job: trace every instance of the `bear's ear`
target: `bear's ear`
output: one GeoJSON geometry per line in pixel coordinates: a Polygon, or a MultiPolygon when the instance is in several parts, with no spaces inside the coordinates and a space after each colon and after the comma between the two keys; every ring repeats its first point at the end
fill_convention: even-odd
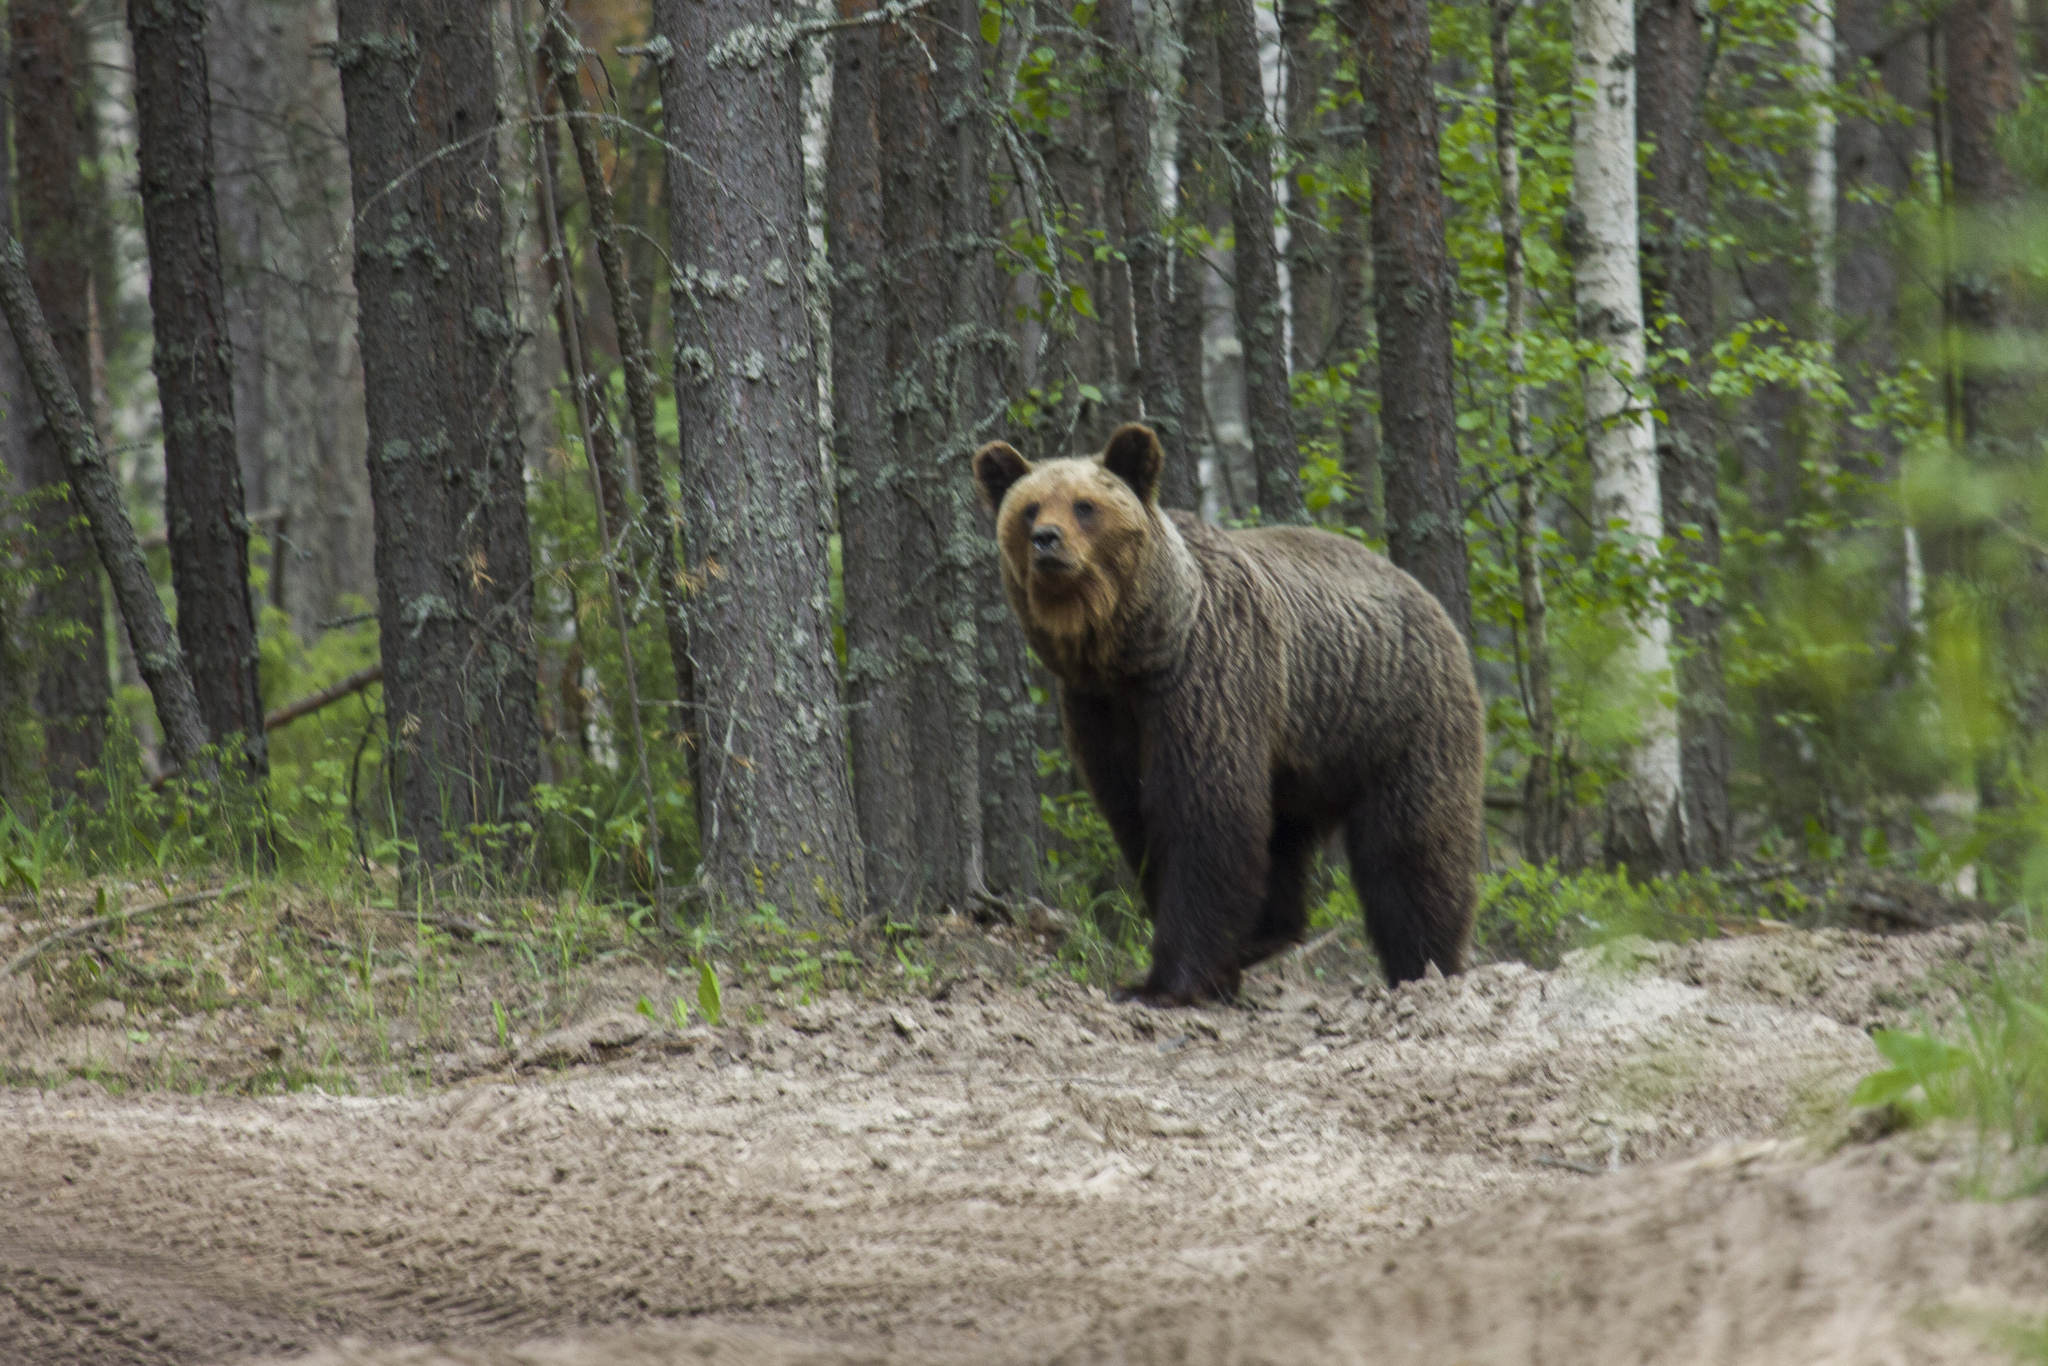
{"type": "Polygon", "coordinates": [[[1031,466],[1014,448],[1001,440],[984,445],[976,454],[973,463],[974,478],[984,503],[991,513],[998,511],[1005,495],[1011,486],[1030,472],[1031,466]]]}
{"type": "Polygon", "coordinates": [[[1133,423],[1117,428],[1100,458],[1101,464],[1133,489],[1144,504],[1153,503],[1165,456],[1155,434],[1149,427],[1133,423]]]}

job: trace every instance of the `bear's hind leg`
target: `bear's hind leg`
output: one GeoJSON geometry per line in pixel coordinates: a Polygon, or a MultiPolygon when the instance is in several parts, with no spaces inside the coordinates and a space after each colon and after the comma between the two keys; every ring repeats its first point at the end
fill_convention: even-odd
{"type": "Polygon", "coordinates": [[[1241,946],[1238,958],[1240,968],[1247,968],[1301,941],[1307,922],[1306,893],[1313,857],[1320,839],[1310,823],[1279,815],[1269,841],[1269,862],[1265,897],[1258,920],[1248,940],[1241,946]]]}
{"type": "Polygon", "coordinates": [[[1390,984],[1422,978],[1433,961],[1446,976],[1462,971],[1476,897],[1474,851],[1449,847],[1458,841],[1429,837],[1427,823],[1383,796],[1360,801],[1346,817],[1345,836],[1354,885],[1363,907],[1365,925],[1390,984]]]}

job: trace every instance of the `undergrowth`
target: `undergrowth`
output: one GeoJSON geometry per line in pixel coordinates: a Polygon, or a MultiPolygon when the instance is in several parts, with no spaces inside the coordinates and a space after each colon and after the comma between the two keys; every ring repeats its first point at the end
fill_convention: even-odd
{"type": "Polygon", "coordinates": [[[1986,1162],[1982,1179],[1986,1193],[2038,1194],[2048,1190],[2048,960],[2034,922],[2021,953],[1996,960],[1984,981],[1965,998],[1955,1024],[1947,1029],[1878,1030],[1872,1040],[1889,1065],[1862,1078],[1851,1098],[1851,1105],[1876,1109],[1900,1125],[1950,1119],[1973,1129],[1986,1162]]]}

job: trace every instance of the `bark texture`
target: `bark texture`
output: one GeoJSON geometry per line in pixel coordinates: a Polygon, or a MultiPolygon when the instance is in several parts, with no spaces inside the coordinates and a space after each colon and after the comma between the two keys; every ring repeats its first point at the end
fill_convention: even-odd
{"type": "Polygon", "coordinates": [[[150,689],[173,763],[189,772],[198,772],[208,738],[182,651],[159,598],[128,515],[120,481],[105,460],[87,414],[58,353],[31,284],[23,248],[11,232],[0,233],[0,307],[16,340],[48,425],[58,445],[71,489],[85,512],[100,561],[108,573],[143,679],[150,689]]]}
{"type": "MultiPolygon", "coordinates": [[[[1597,534],[1616,538],[1653,573],[1663,524],[1653,424],[1649,408],[1635,389],[1643,380],[1646,350],[1642,316],[1636,157],[1636,81],[1633,13],[1628,0],[1573,0],[1574,80],[1594,93],[1575,110],[1572,239],[1579,334],[1604,350],[1584,371],[1587,441],[1593,476],[1593,518],[1597,534]]],[[[1676,719],[1660,698],[1670,679],[1670,619],[1653,612],[1629,623],[1622,654],[1640,719],[1640,740],[1630,753],[1628,777],[1610,789],[1609,858],[1644,874],[1679,864],[1683,819],[1676,719]]]]}
{"type": "Polygon", "coordinates": [[[872,902],[876,907],[964,907],[983,894],[1010,895],[1035,889],[1040,851],[1035,765],[1036,732],[1021,637],[1011,622],[971,480],[971,453],[1004,423],[1008,340],[1001,331],[988,188],[989,131],[973,6],[955,1],[843,46],[835,89],[830,178],[833,199],[837,429],[854,752],[872,902]]]}
{"type": "Polygon", "coordinates": [[[704,750],[698,802],[703,880],[713,895],[738,908],[766,902],[799,917],[862,905],[860,847],[846,763],[847,730],[832,650],[827,553],[828,501],[818,464],[816,339],[809,333],[799,64],[773,47],[748,48],[748,35],[803,17],[797,9],[760,0],[659,0],[654,27],[674,49],[662,72],[665,131],[671,150],[668,171],[678,412],[684,439],[681,494],[689,562],[688,626],[704,750]]]}
{"type": "Polygon", "coordinates": [[[488,7],[476,0],[343,0],[336,55],[341,69],[357,226],[354,265],[368,405],[370,475],[375,506],[379,623],[387,717],[402,830],[429,866],[448,862],[473,826],[514,821],[525,811],[538,766],[537,675],[532,626],[531,563],[512,359],[519,337],[506,303],[494,129],[498,121],[488,7]]]}
{"type": "Polygon", "coordinates": [[[2028,230],[2018,219],[2021,186],[1997,146],[1998,122],[2019,108],[2024,87],[2018,64],[2017,26],[2011,0],[1952,0],[1939,17],[1946,78],[1944,99],[1953,201],[1962,219],[1957,268],[1952,287],[1954,323],[1961,333],[1960,413],[1964,437],[1972,442],[2006,435],[2001,411],[2012,399],[2016,386],[1997,363],[1986,365],[1979,358],[1985,348],[2014,345],[2015,287],[2010,266],[1985,264],[1999,240],[2028,230]]]}
{"type": "Polygon", "coordinates": [[[1472,639],[1472,614],[1456,431],[1451,324],[1456,277],[1447,252],[1427,0],[1388,0],[1357,5],[1352,12],[1360,43],[1359,67],[1370,120],[1366,144],[1371,161],[1374,308],[1378,331],[1382,483],[1389,556],[1432,591],[1468,642],[1472,639]]]}
{"type": "MultiPolygon", "coordinates": [[[[1213,7],[1205,0],[1183,0],[1180,37],[1183,46],[1174,148],[1176,213],[1189,223],[1208,225],[1216,212],[1212,110],[1216,101],[1216,47],[1213,7]]],[[[1206,396],[1204,357],[1205,294],[1210,266],[1200,249],[1174,254],[1172,261],[1172,295],[1168,321],[1170,361],[1177,374],[1189,440],[1185,458],[1199,485],[1199,459],[1210,458],[1212,475],[1222,478],[1206,396]]],[[[1216,501],[1228,508],[1228,494],[1216,500],[1212,490],[1203,493],[1205,511],[1213,512],[1216,501]]]]}
{"type": "MultiPolygon", "coordinates": [[[[89,397],[93,391],[90,348],[91,242],[80,170],[93,153],[84,116],[86,73],[83,37],[64,0],[16,0],[9,6],[11,87],[16,163],[16,221],[21,225],[32,292],[48,304],[46,314],[54,345],[74,392],[89,397]]],[[[36,542],[53,577],[37,592],[31,614],[57,627],[43,643],[34,703],[44,728],[44,768],[55,793],[87,796],[92,789],[77,774],[100,766],[111,696],[100,570],[75,492],[55,493],[69,479],[56,431],[47,414],[37,411],[31,423],[21,476],[24,488],[45,493],[35,512],[36,542]]]]}
{"type": "Polygon", "coordinates": [[[1179,370],[1174,365],[1168,316],[1172,297],[1160,199],[1152,174],[1152,75],[1132,12],[1131,0],[1101,0],[1096,14],[1108,47],[1108,102],[1113,153],[1107,168],[1107,198],[1116,205],[1123,227],[1138,367],[1137,384],[1145,419],[1155,430],[1168,456],[1161,486],[1162,505],[1190,510],[1199,508],[1200,492],[1179,370]]]}
{"type": "Polygon", "coordinates": [[[1271,131],[1267,118],[1253,0],[1214,0],[1220,17],[1217,39],[1224,150],[1231,162],[1229,170],[1236,312],[1244,353],[1246,418],[1251,440],[1259,509],[1265,523],[1301,523],[1308,520],[1299,477],[1300,460],[1288,374],[1284,308],[1280,288],[1272,172],[1271,131]]]}
{"type": "MultiPolygon", "coordinates": [[[[1660,351],[1684,356],[1659,371],[1656,402],[1667,418],[1654,429],[1663,527],[1674,539],[1674,557],[1688,564],[1703,583],[1718,584],[1721,552],[1715,412],[1707,390],[1714,322],[1707,173],[1701,146],[1707,47],[1701,19],[1689,0],[1648,0],[1637,12],[1638,138],[1654,147],[1640,178],[1642,307],[1659,332],[1660,351]]],[[[1673,610],[1685,863],[1705,868],[1720,865],[1731,857],[1732,817],[1730,806],[1731,740],[1721,644],[1724,610],[1721,598],[1711,593],[1678,593],[1673,610]]]]}
{"type": "Polygon", "coordinates": [[[1555,749],[1551,657],[1547,632],[1547,605],[1540,558],[1537,484],[1529,437],[1529,401],[1525,358],[1526,281],[1514,83],[1509,35],[1517,0],[1492,0],[1490,7],[1490,62],[1495,111],[1496,166],[1500,184],[1500,227],[1503,250],[1504,320],[1509,378],[1508,418],[1510,447],[1517,473],[1516,556],[1519,599],[1522,611],[1523,701],[1530,732],[1530,756],[1523,789],[1522,854],[1527,861],[1541,864],[1559,855],[1562,806],[1554,772],[1555,749]]]}
{"type": "Polygon", "coordinates": [[[201,0],[131,0],[127,16],[133,41],[141,187],[150,267],[150,300],[155,339],[152,359],[163,417],[166,518],[180,643],[190,667],[207,736],[217,745],[237,744],[248,774],[259,780],[268,772],[263,706],[258,686],[258,640],[249,594],[248,525],[237,449],[230,327],[225,304],[213,178],[214,156],[205,34],[208,19],[201,0]]]}

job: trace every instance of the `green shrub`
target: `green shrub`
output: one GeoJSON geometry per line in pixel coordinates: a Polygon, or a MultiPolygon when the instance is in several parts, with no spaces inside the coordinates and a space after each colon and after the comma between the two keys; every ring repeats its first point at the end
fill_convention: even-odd
{"type": "Polygon", "coordinates": [[[1719,935],[1719,917],[1730,913],[1725,892],[1712,878],[1688,874],[1635,881],[1623,870],[1562,873],[1552,864],[1523,864],[1482,876],[1473,937],[1474,955],[1480,961],[1518,960],[1540,967],[1554,967],[1570,950],[1634,934],[1654,940],[1683,941],[1719,935]]]}

